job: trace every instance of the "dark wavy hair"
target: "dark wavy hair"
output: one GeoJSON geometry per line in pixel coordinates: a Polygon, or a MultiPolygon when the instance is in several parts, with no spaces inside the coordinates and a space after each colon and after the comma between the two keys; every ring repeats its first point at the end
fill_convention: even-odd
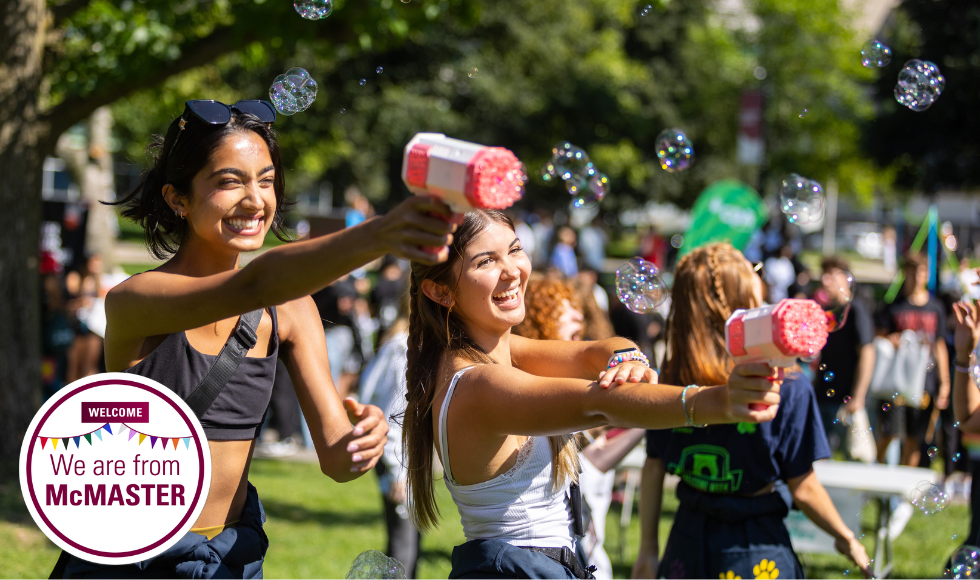
{"type": "Polygon", "coordinates": [[[268,147],[275,171],[274,184],[276,207],[271,229],[279,240],[292,241],[285,230],[283,215],[289,204],[285,199],[285,174],[282,167],[276,132],[252,115],[233,110],[231,121],[224,125],[210,125],[188,113],[184,129],[180,129],[180,116],[171,123],[165,136],[155,135],[146,150],[153,164],[141,177],[137,184],[120,200],[106,204],[124,206],[120,214],[142,226],[148,248],[156,258],[164,260],[175,253],[187,234],[186,221],[176,216],[163,197],[162,191],[165,184],[171,184],[180,197],[189,197],[192,193],[191,184],[193,179],[210,160],[225,139],[234,133],[254,132],[262,138],[268,147]],[[176,148],[173,142],[181,135],[176,148]]]}

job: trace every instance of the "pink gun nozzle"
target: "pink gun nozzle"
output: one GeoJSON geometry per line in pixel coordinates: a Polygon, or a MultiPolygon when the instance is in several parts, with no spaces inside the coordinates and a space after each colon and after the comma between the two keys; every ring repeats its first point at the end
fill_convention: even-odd
{"type": "MultiPolygon", "coordinates": [[[[773,367],[792,367],[798,358],[814,357],[825,346],[828,336],[827,318],[822,308],[813,300],[785,299],[776,304],[748,310],[741,309],[734,312],[726,323],[726,348],[738,364],[756,362],[764,362],[773,367]]],[[[762,404],[752,404],[751,408],[757,410],[765,408],[762,404]]]]}
{"type": "Polygon", "coordinates": [[[443,199],[455,212],[460,213],[476,209],[504,209],[510,207],[523,196],[527,176],[524,166],[511,151],[500,147],[490,147],[450,138],[438,133],[418,133],[405,147],[403,160],[402,179],[413,194],[420,195],[434,195],[443,199]]]}

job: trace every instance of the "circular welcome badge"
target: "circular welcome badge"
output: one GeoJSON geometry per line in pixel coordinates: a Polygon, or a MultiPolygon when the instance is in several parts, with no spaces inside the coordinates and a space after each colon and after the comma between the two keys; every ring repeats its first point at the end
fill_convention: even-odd
{"type": "Polygon", "coordinates": [[[20,480],[26,504],[39,528],[63,550],[87,561],[111,565],[128,564],[151,558],[173,546],[192,526],[203,509],[209,490],[211,470],[209,447],[200,422],[185,402],[164,386],[148,378],[126,373],[105,373],[81,379],[61,389],[41,407],[31,423],[20,452],[20,480]]]}

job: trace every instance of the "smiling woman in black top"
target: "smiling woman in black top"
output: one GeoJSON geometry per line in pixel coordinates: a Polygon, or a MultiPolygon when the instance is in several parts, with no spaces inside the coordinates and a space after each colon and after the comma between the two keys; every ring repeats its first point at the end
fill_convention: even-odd
{"type": "Polygon", "coordinates": [[[261,577],[262,561],[268,541],[261,527],[264,516],[254,488],[248,482],[249,463],[270,397],[277,357],[284,360],[311,432],[322,472],[337,481],[349,481],[371,470],[382,453],[388,427],[379,408],[340,400],[331,380],[322,325],[310,294],[352,270],[388,253],[430,264],[447,259],[447,248],[436,254],[424,253],[418,246],[447,246],[454,226],[429,214],[452,215],[446,206],[429,198],[412,197],[389,213],[331,235],[279,246],[239,268],[240,253],[260,249],[269,230],[282,237],[285,180],[275,135],[270,126],[276,115],[270,104],[253,100],[230,107],[211,101],[192,102],[170,126],[166,138],[150,146],[157,159],[132,195],[123,200],[124,215],[144,226],[150,251],[167,261],[159,267],[117,285],[107,296],[106,365],[109,371],[128,371],[155,378],[184,397],[196,388],[244,313],[263,308],[255,345],[203,417],[211,454],[212,480],[206,504],[192,531],[175,547],[154,559],[119,568],[97,565],[72,557],[65,574],[71,577],[261,577]]]}

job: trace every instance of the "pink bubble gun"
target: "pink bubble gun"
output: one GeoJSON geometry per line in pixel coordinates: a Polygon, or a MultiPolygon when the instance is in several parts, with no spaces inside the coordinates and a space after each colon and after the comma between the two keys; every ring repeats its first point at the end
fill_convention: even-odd
{"type": "MultiPolygon", "coordinates": [[[[785,299],[775,304],[749,310],[741,309],[735,311],[726,323],[726,348],[737,364],[757,362],[764,362],[775,368],[786,368],[795,365],[798,358],[814,357],[825,346],[828,336],[827,318],[822,308],[814,300],[785,299]]],[[[752,410],[764,410],[768,406],[763,404],[749,404],[752,410]]]]}
{"type": "Polygon", "coordinates": [[[417,195],[434,195],[441,198],[457,213],[478,209],[506,209],[522,198],[527,177],[524,166],[510,150],[499,147],[490,147],[450,138],[438,133],[417,133],[405,147],[402,170],[402,178],[410,191],[417,195]]]}

